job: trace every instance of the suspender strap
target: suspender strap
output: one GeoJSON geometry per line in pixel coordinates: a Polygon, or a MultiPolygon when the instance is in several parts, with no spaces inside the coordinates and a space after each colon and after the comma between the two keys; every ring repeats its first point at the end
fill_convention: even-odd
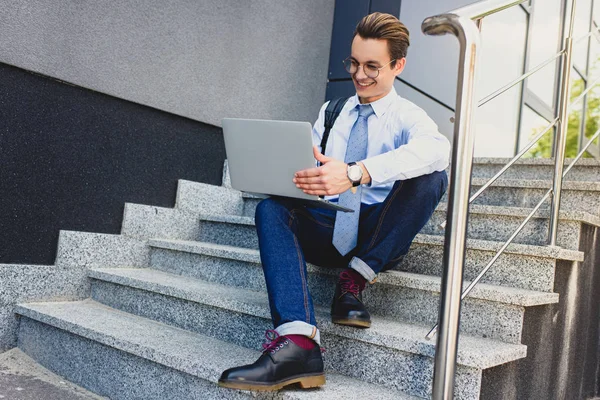
{"type": "Polygon", "coordinates": [[[349,98],[337,98],[330,101],[326,108],[325,113],[325,118],[324,125],[325,129],[322,137],[321,144],[321,152],[324,156],[330,131],[334,124],[341,111],[349,98]]]}

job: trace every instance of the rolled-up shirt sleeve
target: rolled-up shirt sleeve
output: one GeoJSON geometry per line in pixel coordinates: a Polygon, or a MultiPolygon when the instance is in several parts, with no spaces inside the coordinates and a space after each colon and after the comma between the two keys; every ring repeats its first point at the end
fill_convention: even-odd
{"type": "Polygon", "coordinates": [[[402,131],[398,133],[398,137],[407,137],[407,143],[401,145],[395,149],[363,160],[364,165],[371,177],[370,187],[398,180],[405,180],[443,170],[448,166],[450,147],[448,139],[439,132],[437,125],[421,108],[414,106],[402,115],[402,131]]]}

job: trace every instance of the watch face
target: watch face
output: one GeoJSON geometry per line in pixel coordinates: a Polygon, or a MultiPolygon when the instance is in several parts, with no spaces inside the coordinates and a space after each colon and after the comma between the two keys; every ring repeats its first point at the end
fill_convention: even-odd
{"type": "Polygon", "coordinates": [[[348,168],[348,176],[351,181],[357,181],[361,179],[362,177],[362,170],[360,166],[356,165],[353,165],[348,168]]]}

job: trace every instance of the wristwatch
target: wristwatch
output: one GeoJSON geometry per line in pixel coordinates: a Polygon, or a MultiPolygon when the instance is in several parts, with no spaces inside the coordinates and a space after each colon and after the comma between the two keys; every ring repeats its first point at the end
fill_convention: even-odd
{"type": "Polygon", "coordinates": [[[352,182],[352,186],[355,187],[359,186],[361,182],[363,174],[362,168],[354,162],[349,162],[351,163],[348,163],[347,171],[347,175],[348,179],[352,182]]]}

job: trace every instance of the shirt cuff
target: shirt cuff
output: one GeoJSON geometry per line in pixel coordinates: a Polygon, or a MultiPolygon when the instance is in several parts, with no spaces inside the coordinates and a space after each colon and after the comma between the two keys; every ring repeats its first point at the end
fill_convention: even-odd
{"type": "Polygon", "coordinates": [[[371,179],[370,183],[365,186],[369,187],[383,184],[386,179],[386,174],[384,170],[381,169],[385,169],[385,163],[382,163],[377,160],[378,156],[363,160],[362,162],[369,174],[371,179]]]}

